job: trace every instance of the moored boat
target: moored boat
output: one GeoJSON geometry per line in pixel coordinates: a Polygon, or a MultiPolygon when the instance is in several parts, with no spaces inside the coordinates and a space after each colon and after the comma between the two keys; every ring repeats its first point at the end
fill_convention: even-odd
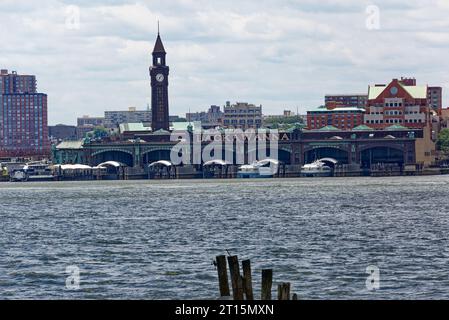
{"type": "Polygon", "coordinates": [[[323,162],[319,160],[315,161],[315,162],[302,166],[301,171],[301,175],[307,177],[327,177],[332,176],[332,167],[328,166],[323,162]]]}
{"type": "Polygon", "coordinates": [[[266,159],[254,163],[250,165],[244,165],[239,168],[237,175],[238,178],[272,178],[278,173],[279,169],[279,161],[271,159],[266,159]]]}

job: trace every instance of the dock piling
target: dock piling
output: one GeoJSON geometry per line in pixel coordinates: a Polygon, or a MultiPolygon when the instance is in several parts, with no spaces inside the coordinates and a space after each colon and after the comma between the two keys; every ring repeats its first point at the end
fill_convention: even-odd
{"type": "Polygon", "coordinates": [[[291,287],[290,283],[282,283],[278,285],[278,300],[290,300],[290,287],[291,287]]]}
{"type": "Polygon", "coordinates": [[[226,257],[223,255],[221,255],[216,257],[217,268],[219,283],[220,297],[230,296],[230,291],[228,279],[226,261],[226,257]]]}
{"type": "Polygon", "coordinates": [[[261,300],[271,300],[272,280],[273,274],[273,270],[271,269],[266,269],[262,270],[262,285],[261,296],[261,300]]]}
{"type": "Polygon", "coordinates": [[[228,258],[228,262],[230,271],[232,288],[234,301],[235,300],[244,300],[242,279],[240,275],[239,265],[237,256],[231,256],[229,257],[228,258]]]}
{"type": "Polygon", "coordinates": [[[251,263],[250,260],[244,260],[243,262],[242,260],[243,276],[245,281],[244,282],[244,291],[246,298],[246,300],[254,300],[253,290],[252,283],[251,267],[251,263]]]}

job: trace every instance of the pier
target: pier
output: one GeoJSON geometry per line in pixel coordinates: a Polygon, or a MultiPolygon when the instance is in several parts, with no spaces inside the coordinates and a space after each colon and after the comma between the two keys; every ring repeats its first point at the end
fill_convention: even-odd
{"type": "MultiPolygon", "coordinates": [[[[253,278],[250,260],[243,260],[240,267],[238,256],[227,256],[221,255],[216,257],[214,264],[216,267],[218,276],[219,300],[236,300],[240,301],[245,300],[249,301],[258,300],[272,300],[273,280],[273,269],[263,269],[261,272],[261,284],[260,297],[259,299],[255,296],[253,288],[253,278]],[[228,275],[228,268],[229,270],[229,278],[228,275]]],[[[294,293],[291,293],[292,288],[290,283],[282,282],[277,285],[277,300],[298,300],[298,295],[294,293]]]]}

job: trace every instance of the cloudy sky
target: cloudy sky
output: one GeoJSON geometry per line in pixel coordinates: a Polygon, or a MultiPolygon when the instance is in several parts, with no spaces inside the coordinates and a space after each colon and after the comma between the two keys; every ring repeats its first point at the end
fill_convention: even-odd
{"type": "Polygon", "coordinates": [[[151,53],[157,33],[157,20],[161,21],[161,32],[171,69],[169,94],[171,114],[185,114],[189,110],[200,111],[212,104],[222,105],[227,101],[245,101],[264,105],[264,114],[281,114],[284,109],[304,111],[322,104],[325,93],[365,93],[369,84],[384,83],[401,76],[416,77],[419,84],[444,86],[444,105],[449,104],[449,0],[444,0],[253,0],[56,0],[0,0],[0,36],[1,42],[0,67],[38,76],[38,90],[49,94],[49,123],[75,124],[76,117],[84,115],[102,115],[104,110],[122,110],[132,106],[145,109],[151,94],[148,72],[151,53]]]}

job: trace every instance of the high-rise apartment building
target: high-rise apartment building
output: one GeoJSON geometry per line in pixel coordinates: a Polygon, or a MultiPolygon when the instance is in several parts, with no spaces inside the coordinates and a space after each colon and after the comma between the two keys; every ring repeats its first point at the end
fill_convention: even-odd
{"type": "Polygon", "coordinates": [[[31,75],[19,75],[14,70],[11,74],[6,70],[0,70],[0,157],[45,157],[49,155],[50,147],[48,136],[47,101],[47,95],[42,93],[37,93],[36,77],[31,75]]]}

